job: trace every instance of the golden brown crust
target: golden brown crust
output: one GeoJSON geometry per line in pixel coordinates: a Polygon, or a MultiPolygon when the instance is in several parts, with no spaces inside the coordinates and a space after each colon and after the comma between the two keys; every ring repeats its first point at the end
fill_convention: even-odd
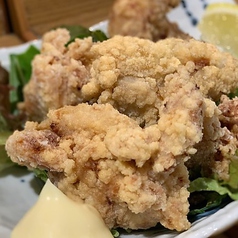
{"type": "Polygon", "coordinates": [[[152,124],[158,119],[157,112],[162,98],[163,100],[163,85],[166,78],[173,77],[173,75],[178,75],[188,81],[192,81],[199,87],[202,92],[217,101],[222,93],[226,94],[234,90],[237,86],[238,64],[237,60],[225,53],[221,53],[215,46],[194,40],[190,40],[186,41],[177,39],[168,39],[154,43],[150,41],[131,37],[124,37],[118,36],[101,43],[93,44],[90,38],[83,40],[77,40],[67,48],[64,46],[61,52],[54,47],[59,45],[58,40],[59,38],[63,47],[68,40],[56,35],[64,35],[66,30],[58,30],[46,34],[45,39],[52,39],[52,41],[43,41],[43,50],[42,54],[38,55],[33,62],[33,71],[32,78],[24,91],[25,100],[23,106],[30,119],[39,120],[44,118],[49,109],[54,109],[59,108],[65,105],[74,105],[86,101],[111,104],[124,114],[130,113],[130,117],[137,118],[141,124],[152,124]],[[160,91],[157,90],[159,85],[160,91]]]}
{"type": "Polygon", "coordinates": [[[60,109],[49,112],[48,119],[39,124],[28,122],[24,131],[14,133],[7,142],[6,148],[13,161],[26,165],[31,168],[37,167],[47,169],[59,188],[73,199],[79,197],[96,207],[109,227],[119,227],[135,229],[144,229],[154,226],[159,222],[169,229],[184,230],[190,227],[186,217],[189,205],[187,199],[189,195],[187,188],[189,183],[187,170],[184,164],[191,154],[195,153],[194,145],[202,139],[203,107],[203,96],[193,83],[188,83],[177,77],[167,82],[167,86],[172,89],[169,97],[165,97],[160,109],[160,119],[153,125],[141,128],[136,121],[120,113],[109,104],[95,104],[91,106],[84,103],[74,107],[66,106],[60,109]]]}
{"type": "MultiPolygon", "coordinates": [[[[6,148],[12,160],[22,165],[26,165],[30,168],[38,167],[48,169],[51,178],[60,189],[73,199],[80,197],[97,208],[109,227],[120,227],[136,229],[152,227],[159,221],[168,229],[185,230],[190,226],[186,216],[189,206],[187,199],[189,195],[187,188],[189,184],[186,166],[192,166],[197,163],[223,179],[227,179],[230,159],[226,154],[235,154],[236,140],[229,140],[229,136],[235,134],[237,130],[223,127],[221,114],[228,116],[225,109],[217,107],[214,101],[218,100],[223,93],[228,93],[237,88],[238,61],[228,54],[220,52],[215,46],[194,40],[168,39],[157,42],[131,37],[116,36],[101,43],[93,43],[91,38],[76,41],[65,47],[68,37],[67,30],[60,29],[45,34],[42,53],[33,60],[33,73],[30,82],[24,90],[25,98],[23,106],[30,118],[42,121],[41,123],[28,122],[23,132],[16,132],[9,138],[6,148]]],[[[227,108],[225,99],[221,104],[227,108]]],[[[233,108],[235,101],[227,107],[233,108]]]]}

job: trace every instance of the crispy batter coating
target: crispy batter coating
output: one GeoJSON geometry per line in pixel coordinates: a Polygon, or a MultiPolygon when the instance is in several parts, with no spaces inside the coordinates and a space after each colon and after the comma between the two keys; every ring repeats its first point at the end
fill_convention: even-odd
{"type": "Polygon", "coordinates": [[[40,122],[28,122],[24,131],[16,131],[7,141],[6,150],[13,161],[31,168],[39,167],[49,171],[50,178],[62,191],[75,200],[79,197],[96,207],[109,227],[119,227],[135,229],[154,227],[158,222],[168,228],[180,231],[188,229],[190,225],[186,217],[189,208],[187,188],[189,184],[187,168],[199,165],[209,175],[214,174],[223,179],[227,179],[230,159],[226,154],[234,154],[237,143],[235,126],[229,127],[228,118],[236,119],[236,115],[229,116],[225,108],[234,109],[237,99],[228,103],[222,98],[220,108],[216,104],[221,95],[233,91],[238,85],[238,61],[228,54],[220,52],[215,46],[191,39],[187,40],[171,38],[155,42],[134,37],[116,36],[101,43],[93,43],[91,38],[76,41],[65,47],[69,37],[67,30],[59,29],[46,34],[43,41],[42,53],[33,60],[33,76],[24,91],[25,100],[22,105],[29,118],[40,122]]]}
{"type": "MultiPolygon", "coordinates": [[[[197,151],[186,164],[189,170],[194,170],[198,171],[201,170],[204,177],[209,177],[215,175],[221,180],[229,180],[229,168],[230,162],[233,156],[236,155],[236,151],[238,147],[238,143],[237,116],[238,98],[230,99],[225,95],[222,95],[219,105],[217,107],[213,105],[207,106],[207,116],[204,122],[203,137],[202,141],[195,146],[197,151]]],[[[207,103],[212,104],[208,100],[207,103]]]]}
{"type": "Polygon", "coordinates": [[[184,164],[191,154],[195,154],[194,144],[200,141],[202,137],[203,109],[203,96],[193,83],[185,83],[181,80],[174,78],[170,87],[177,87],[179,92],[172,92],[170,97],[166,98],[161,108],[161,117],[157,123],[142,129],[136,121],[120,113],[109,104],[95,104],[91,106],[84,103],[74,106],[66,106],[60,109],[49,112],[47,119],[39,124],[35,122],[28,122],[24,131],[17,131],[7,140],[6,148],[13,161],[31,168],[37,167],[47,169],[51,178],[63,192],[73,199],[80,198],[96,207],[109,227],[120,227],[134,229],[143,229],[155,226],[159,222],[169,229],[184,230],[190,226],[186,216],[189,208],[188,199],[189,194],[187,190],[189,183],[187,170],[184,164]]]}
{"type": "MultiPolygon", "coordinates": [[[[84,84],[89,80],[89,72],[86,65],[79,61],[67,54],[67,49],[64,45],[69,41],[70,37],[69,32],[65,30],[56,30],[54,33],[46,34],[43,38],[43,42],[40,56],[38,54],[32,63],[32,76],[30,81],[26,86],[24,90],[24,95],[26,99],[23,105],[19,106],[26,108],[26,113],[31,120],[37,121],[42,119],[47,113],[49,109],[59,108],[65,105],[76,105],[80,102],[79,93],[82,86],[84,84]]],[[[87,50],[91,47],[92,43],[91,39],[85,39],[80,45],[74,53],[74,56],[86,55],[87,50]]]]}
{"type": "Polygon", "coordinates": [[[83,40],[78,39],[68,47],[64,47],[68,40],[68,32],[62,28],[48,33],[44,36],[42,53],[33,60],[33,71],[31,80],[24,90],[24,96],[25,100],[22,107],[30,119],[40,121],[45,117],[49,109],[56,109],[66,105],[76,105],[81,102],[100,103],[110,103],[122,113],[127,115],[136,120],[142,125],[154,124],[158,119],[158,109],[165,95],[164,84],[165,80],[177,75],[185,80],[192,81],[197,85],[204,94],[217,101],[222,93],[226,94],[238,87],[237,76],[238,78],[238,61],[228,54],[220,52],[215,46],[194,40],[166,39],[156,43],[138,38],[117,36],[104,42],[93,44],[91,37],[83,40]]]}
{"type": "Polygon", "coordinates": [[[93,61],[91,69],[91,77],[88,83],[83,86],[81,91],[84,101],[103,103],[110,103],[122,113],[127,115],[137,120],[139,124],[144,125],[154,124],[158,119],[158,109],[164,97],[170,93],[165,83],[175,77],[194,82],[204,95],[211,97],[213,100],[218,101],[222,93],[228,93],[236,89],[238,85],[237,76],[238,78],[238,61],[231,56],[225,53],[221,53],[215,46],[194,40],[168,39],[153,43],[151,41],[130,37],[126,37],[116,36],[110,40],[94,45],[91,49],[93,57],[93,61]]]}
{"type": "Polygon", "coordinates": [[[180,30],[176,23],[173,23],[168,20],[166,14],[173,8],[177,6],[180,2],[180,0],[116,0],[113,5],[109,15],[108,28],[108,32],[111,37],[116,35],[131,36],[136,36],[140,38],[149,39],[155,41],[169,37],[189,38],[189,36],[180,30]]]}
{"type": "Polygon", "coordinates": [[[222,95],[220,103],[218,107],[222,112],[220,119],[223,124],[231,130],[232,130],[234,126],[238,125],[238,97],[234,97],[232,100],[227,97],[229,96],[223,95],[222,95]]]}
{"type": "Polygon", "coordinates": [[[226,132],[222,139],[222,143],[219,148],[221,152],[219,158],[216,163],[216,167],[214,166],[217,172],[218,171],[223,171],[218,174],[222,174],[221,178],[225,180],[230,178],[227,174],[228,174],[229,168],[229,160],[223,158],[227,157],[232,157],[233,155],[237,155],[236,150],[237,152],[238,144],[238,128],[237,124],[238,120],[238,98],[234,97],[233,99],[229,99],[226,95],[222,95],[221,100],[221,101],[218,107],[221,111],[219,118],[223,127],[226,128],[226,132]]]}

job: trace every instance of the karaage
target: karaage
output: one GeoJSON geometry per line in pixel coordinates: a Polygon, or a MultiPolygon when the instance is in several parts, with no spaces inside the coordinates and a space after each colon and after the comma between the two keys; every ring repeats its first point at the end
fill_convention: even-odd
{"type": "Polygon", "coordinates": [[[7,141],[6,150],[13,161],[31,168],[39,168],[47,170],[52,181],[66,194],[74,200],[80,198],[96,207],[109,227],[118,227],[134,229],[146,229],[159,223],[168,228],[180,231],[188,229],[190,225],[187,219],[189,208],[187,189],[189,185],[188,170],[196,164],[208,175],[214,175],[222,179],[229,179],[228,169],[230,161],[237,147],[236,116],[237,99],[229,100],[223,95],[234,91],[238,85],[238,61],[228,54],[220,52],[215,46],[192,39],[186,40],[172,38],[155,42],[135,37],[116,36],[101,43],[93,43],[91,37],[83,40],[78,39],[66,47],[69,35],[66,29],[59,29],[47,33],[44,38],[42,52],[33,60],[33,72],[31,80],[24,90],[25,101],[20,105],[30,119],[39,122],[27,122],[24,130],[15,132],[7,141]],[[220,106],[215,105],[221,99],[220,106]]]}
{"type": "Polygon", "coordinates": [[[135,36],[156,41],[170,37],[189,38],[188,34],[186,34],[180,29],[176,23],[169,21],[166,15],[171,9],[177,6],[180,2],[180,0],[116,0],[113,5],[109,15],[108,24],[108,33],[110,37],[117,35],[130,36],[135,36]]]}

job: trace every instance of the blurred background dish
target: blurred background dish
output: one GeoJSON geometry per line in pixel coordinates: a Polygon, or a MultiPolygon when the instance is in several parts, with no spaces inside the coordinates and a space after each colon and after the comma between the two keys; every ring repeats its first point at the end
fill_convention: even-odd
{"type": "Polygon", "coordinates": [[[101,1],[93,0],[82,1],[74,0],[70,0],[66,1],[62,0],[53,1],[45,0],[4,0],[0,0],[0,47],[2,47],[18,45],[31,40],[40,38],[45,32],[55,27],[62,25],[81,25],[87,27],[89,27],[108,18],[108,14],[113,4],[113,0],[105,0],[101,1]]]}

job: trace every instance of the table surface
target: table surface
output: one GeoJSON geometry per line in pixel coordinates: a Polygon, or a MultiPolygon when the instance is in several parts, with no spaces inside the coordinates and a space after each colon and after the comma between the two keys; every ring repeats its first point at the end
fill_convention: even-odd
{"type": "MultiPolygon", "coordinates": [[[[54,6],[56,3],[55,1],[41,0],[42,1],[34,0],[12,0],[8,2],[9,6],[9,10],[10,20],[12,27],[16,26],[19,21],[26,25],[29,30],[39,38],[47,31],[58,26],[65,25],[80,25],[88,27],[104,20],[108,19],[108,15],[114,0],[89,0],[85,1],[71,0],[66,1],[64,0],[57,0],[57,8],[54,6]],[[18,12],[11,10],[15,7],[18,11],[18,12]],[[47,8],[45,8],[45,4],[47,4],[47,8]]],[[[14,33],[20,29],[13,29],[13,34],[12,32],[4,35],[0,33],[0,47],[5,47],[18,45],[24,43],[19,34],[14,33]]],[[[1,19],[3,9],[2,8],[3,0],[0,0],[0,23],[2,22],[1,19]]],[[[0,28],[2,28],[1,24],[0,28]]]]}
{"type": "MultiPolygon", "coordinates": [[[[97,9],[97,14],[96,14],[92,11],[91,2],[89,1],[84,1],[86,2],[84,3],[89,5],[83,10],[85,11],[85,9],[88,9],[88,12],[84,12],[84,13],[86,13],[81,16],[82,25],[83,25],[87,26],[87,22],[91,25],[99,22],[103,20],[107,19],[108,14],[111,4],[114,1],[110,0],[101,0],[100,3],[100,8],[97,9]],[[88,19],[90,15],[92,17],[89,23],[88,19]]],[[[0,37],[0,47],[16,46],[17,45],[24,43],[24,41],[17,35],[13,33],[9,33],[0,37]]],[[[215,238],[233,238],[238,237],[238,224],[230,228],[230,229],[219,235],[215,236],[215,238]]],[[[44,28],[45,27],[41,28],[44,29],[44,28]]]]}

